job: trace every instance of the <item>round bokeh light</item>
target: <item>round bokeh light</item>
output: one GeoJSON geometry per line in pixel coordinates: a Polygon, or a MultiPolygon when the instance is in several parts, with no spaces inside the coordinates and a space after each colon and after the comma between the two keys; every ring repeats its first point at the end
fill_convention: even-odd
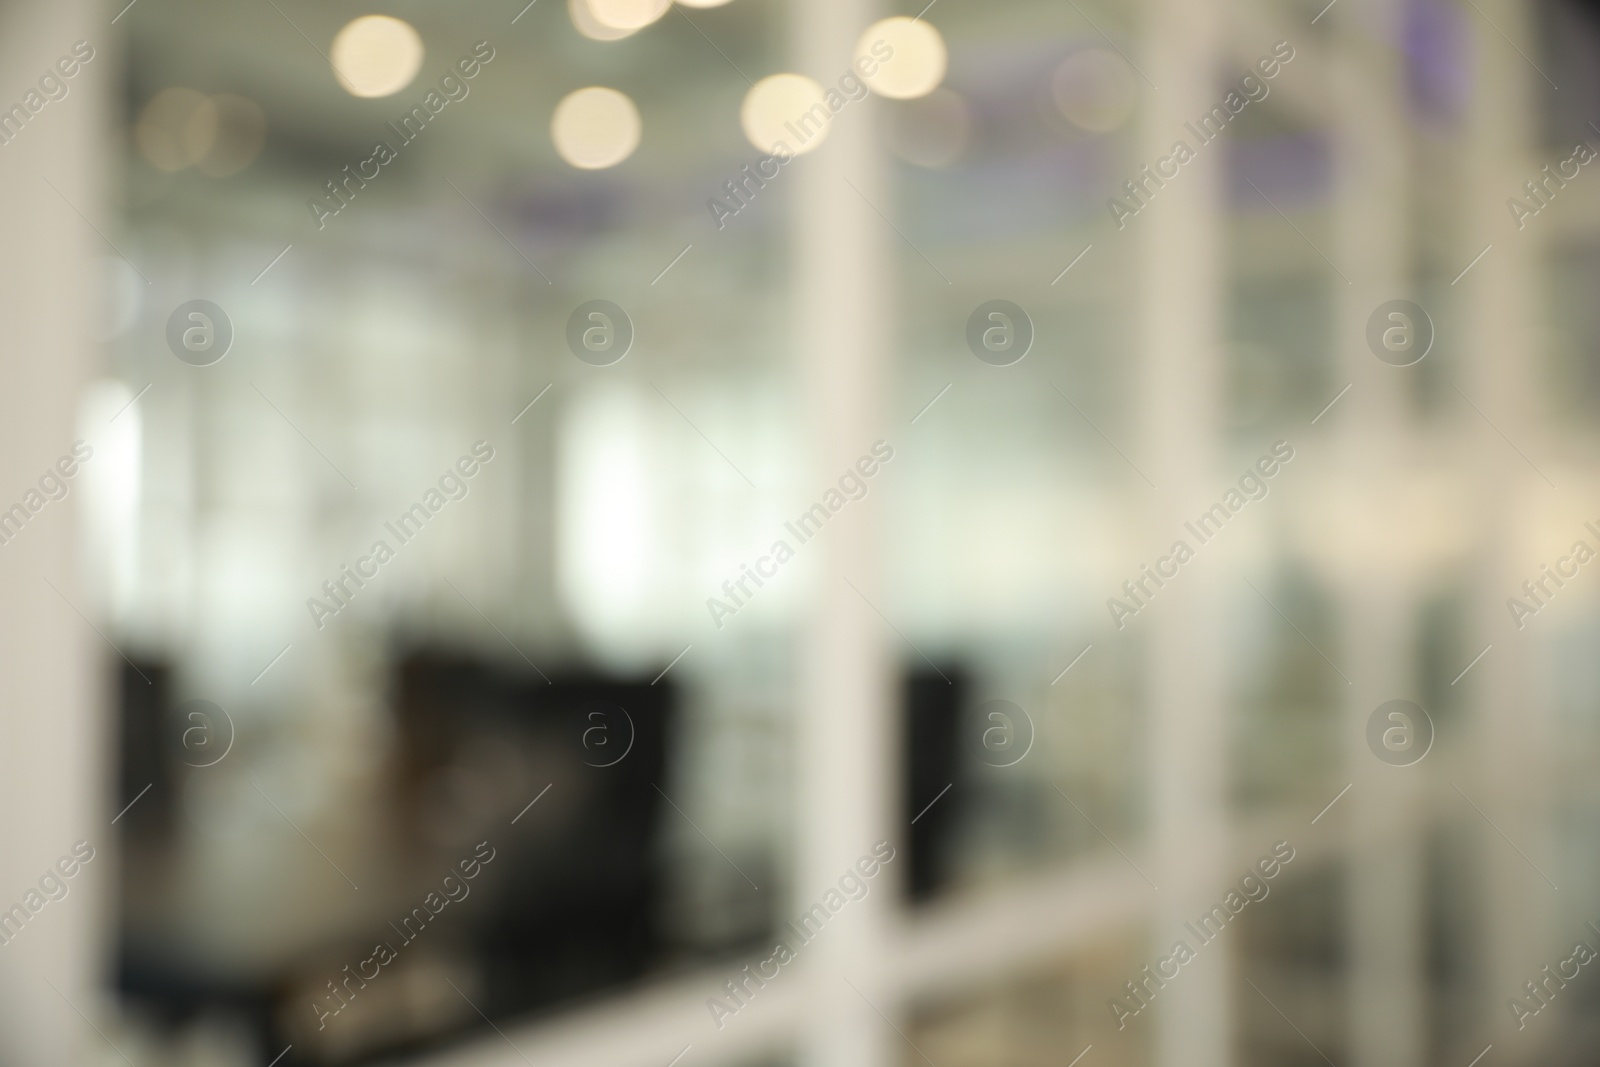
{"type": "Polygon", "coordinates": [[[1137,102],[1137,85],[1125,60],[1104,49],[1086,48],[1072,54],[1056,68],[1051,81],[1052,96],[1059,111],[1076,126],[1088,132],[1099,133],[1116,129],[1129,118],[1137,102]]]}
{"type": "Polygon", "coordinates": [[[588,87],[572,92],[557,105],[551,122],[551,136],[558,154],[569,164],[580,169],[604,169],[621,163],[633,153],[641,140],[642,126],[638,109],[627,95],[607,87],[588,87]]]}
{"type": "Polygon", "coordinates": [[[365,98],[385,97],[404,89],[415,77],[422,63],[424,50],[420,36],[410,24],[400,19],[382,15],[367,15],[355,19],[344,26],[335,37],[331,47],[330,60],[339,84],[353,95],[365,98]]]}
{"type": "Polygon", "coordinates": [[[810,78],[795,73],[781,73],[766,77],[754,85],[745,96],[740,113],[741,126],[748,140],[761,152],[797,155],[811,151],[825,141],[833,113],[828,109],[822,87],[810,78]],[[818,114],[813,110],[819,107],[826,118],[818,128],[811,121],[806,124],[807,137],[803,140],[797,133],[797,122],[809,115],[818,114]]]}
{"type": "Polygon", "coordinates": [[[902,16],[882,20],[869,26],[856,44],[855,57],[857,63],[877,64],[877,71],[863,79],[874,93],[894,99],[912,99],[926,95],[939,86],[947,70],[948,52],[941,34],[927,22],[902,16]],[[885,51],[890,53],[888,59],[882,58],[885,51]]]}

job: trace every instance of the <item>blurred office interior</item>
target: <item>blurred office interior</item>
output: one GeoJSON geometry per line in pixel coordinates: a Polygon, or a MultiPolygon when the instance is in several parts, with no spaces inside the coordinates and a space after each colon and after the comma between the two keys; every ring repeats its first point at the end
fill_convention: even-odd
{"type": "Polygon", "coordinates": [[[388,0],[368,5],[287,0],[0,1],[0,121],[0,318],[6,338],[0,406],[0,540],[0,910],[0,1052],[0,1065],[719,1067],[1150,1067],[1586,1064],[1600,1054],[1600,986],[1575,944],[1599,947],[1600,582],[1574,543],[1600,547],[1600,304],[1600,6],[1588,0],[788,0],[388,0]],[[809,107],[759,95],[789,72],[834,95],[824,124],[780,164],[760,139],[809,107]],[[984,358],[969,339],[991,300],[1016,305],[1031,341],[1021,359],[984,358]],[[1391,301],[1422,309],[1423,356],[1392,360],[1370,339],[1391,301]],[[1400,700],[1420,756],[1394,757],[1383,707],[1400,700]],[[887,34],[900,50],[869,77],[856,58],[887,34]],[[1231,518],[1203,537],[1191,525],[1221,500],[1231,518]],[[583,348],[594,322],[623,355],[583,348]]]}

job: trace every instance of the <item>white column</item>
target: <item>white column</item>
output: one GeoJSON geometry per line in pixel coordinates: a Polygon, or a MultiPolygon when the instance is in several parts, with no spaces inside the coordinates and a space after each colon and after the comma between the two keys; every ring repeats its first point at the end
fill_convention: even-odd
{"type": "MultiPolygon", "coordinates": [[[[1462,683],[1473,697],[1477,748],[1469,780],[1458,783],[1528,859],[1518,856],[1496,830],[1459,798],[1453,810],[1479,831],[1484,973],[1478,977],[1486,1026],[1499,1033],[1516,1032],[1505,1002],[1550,959],[1544,953],[1579,935],[1554,925],[1566,904],[1527,859],[1559,884],[1558,854],[1544,834],[1551,801],[1545,774],[1548,709],[1536,684],[1539,628],[1515,631],[1504,603],[1528,576],[1518,547],[1529,543],[1528,521],[1573,488],[1553,489],[1499,435],[1503,434],[1561,484],[1540,444],[1536,371],[1546,350],[1535,313],[1541,234],[1555,236],[1560,217],[1540,216],[1519,233],[1505,204],[1543,165],[1534,144],[1541,74],[1500,35],[1504,32],[1528,58],[1541,63],[1531,7],[1507,0],[1482,0],[1469,20],[1476,75],[1466,131],[1462,266],[1492,241],[1493,247],[1458,284],[1466,343],[1460,386],[1483,415],[1453,397],[1477,475],[1474,526],[1481,538],[1473,612],[1477,647],[1493,642],[1494,648],[1462,683]]],[[[1515,1038],[1524,1050],[1551,1036],[1556,1028],[1531,1026],[1515,1038]]]]}
{"type": "MultiPolygon", "coordinates": [[[[1427,1053],[1424,870],[1426,777],[1440,760],[1399,768],[1382,763],[1367,747],[1364,728],[1374,710],[1389,699],[1418,699],[1414,633],[1418,617],[1413,571],[1420,556],[1392,540],[1352,550],[1332,576],[1338,591],[1341,642],[1331,652],[1354,684],[1343,684],[1345,754],[1351,793],[1317,830],[1345,836],[1348,1045],[1352,1063],[1361,1067],[1417,1067],[1427,1053]]],[[[1410,270],[1411,229],[1407,90],[1400,65],[1401,11],[1382,0],[1355,0],[1328,11],[1334,33],[1327,67],[1336,94],[1332,257],[1350,281],[1333,275],[1328,282],[1338,290],[1337,375],[1327,398],[1351,383],[1351,391],[1322,425],[1331,461],[1323,467],[1341,485],[1379,486],[1390,477],[1408,478],[1415,471],[1401,459],[1411,452],[1409,394],[1420,368],[1391,366],[1379,360],[1366,343],[1367,320],[1380,305],[1395,299],[1419,300],[1410,270]]],[[[1444,320],[1447,308],[1430,307],[1435,324],[1444,320]]],[[[1352,499],[1351,508],[1376,508],[1366,500],[1352,499]]],[[[1426,359],[1446,358],[1437,347],[1426,359]]]]}
{"type": "MultiPolygon", "coordinates": [[[[802,952],[799,976],[808,984],[808,1025],[798,1041],[799,1061],[808,1067],[883,1067],[901,1056],[900,1039],[874,1008],[895,1018],[899,1010],[882,987],[884,925],[893,916],[896,880],[903,870],[906,843],[890,833],[898,790],[893,691],[899,640],[863,597],[892,614],[881,579],[883,562],[876,535],[881,488],[838,516],[805,551],[818,553],[819,580],[801,637],[796,733],[798,846],[791,905],[809,905],[876,841],[888,838],[900,853],[863,901],[852,903],[802,952]]],[[[811,475],[825,485],[881,437],[901,447],[886,411],[886,380],[891,354],[888,240],[896,239],[874,207],[893,217],[894,209],[872,128],[877,102],[869,101],[839,113],[823,146],[789,164],[783,179],[793,183],[793,320],[798,374],[806,387],[811,475]]],[[[829,87],[848,69],[854,44],[872,18],[863,0],[795,0],[790,23],[798,71],[829,87]]]]}
{"type": "MultiPolygon", "coordinates": [[[[1155,0],[1149,8],[1141,65],[1160,90],[1145,89],[1137,163],[1154,165],[1182,137],[1199,155],[1165,186],[1119,237],[1141,241],[1139,296],[1143,449],[1156,490],[1149,490],[1151,528],[1162,536],[1205,508],[1202,502],[1221,481],[1218,457],[1222,370],[1218,341],[1227,272],[1220,231],[1226,144],[1198,145],[1183,125],[1221,101],[1217,78],[1223,10],[1211,0],[1155,0]]],[[[1166,951],[1187,922],[1206,912],[1230,873],[1222,867],[1230,853],[1225,810],[1227,752],[1219,632],[1224,559],[1202,557],[1163,592],[1147,616],[1145,672],[1148,685],[1153,837],[1159,855],[1151,950],[1166,951]]],[[[1159,995],[1155,1062],[1163,1067],[1224,1067],[1232,1062],[1232,937],[1198,948],[1201,957],[1159,995]]]]}
{"type": "Polygon", "coordinates": [[[1352,785],[1345,812],[1333,811],[1319,829],[1330,832],[1344,819],[1346,870],[1345,934],[1349,963],[1346,975],[1350,1060],[1359,1067],[1415,1067],[1425,1062],[1428,1053],[1426,939],[1428,916],[1424,880],[1428,822],[1426,777],[1441,758],[1436,747],[1423,762],[1407,767],[1386,766],[1367,747],[1364,728],[1374,709],[1389,699],[1415,699],[1417,693],[1413,631],[1417,613],[1414,589],[1395,574],[1352,575],[1341,597],[1344,669],[1356,683],[1350,690],[1343,731],[1352,785]]]}
{"type": "MultiPolygon", "coordinates": [[[[109,1053],[67,1002],[93,1015],[105,963],[102,907],[114,863],[106,788],[113,733],[105,701],[115,655],[68,603],[88,604],[77,582],[73,495],[45,506],[0,553],[0,681],[0,909],[10,909],[76,841],[88,840],[98,855],[72,882],[69,896],[44,907],[9,944],[0,945],[0,1061],[44,1067],[70,1067],[109,1053]]],[[[0,152],[0,321],[5,327],[0,354],[0,509],[12,506],[73,443],[78,400],[97,353],[87,336],[94,313],[90,258],[112,252],[75,208],[108,233],[114,229],[104,205],[103,123],[115,60],[114,33],[100,5],[78,0],[0,6],[0,70],[7,71],[2,107],[22,102],[24,93],[81,39],[91,43],[95,57],[71,78],[67,97],[47,103],[0,152]]]]}

